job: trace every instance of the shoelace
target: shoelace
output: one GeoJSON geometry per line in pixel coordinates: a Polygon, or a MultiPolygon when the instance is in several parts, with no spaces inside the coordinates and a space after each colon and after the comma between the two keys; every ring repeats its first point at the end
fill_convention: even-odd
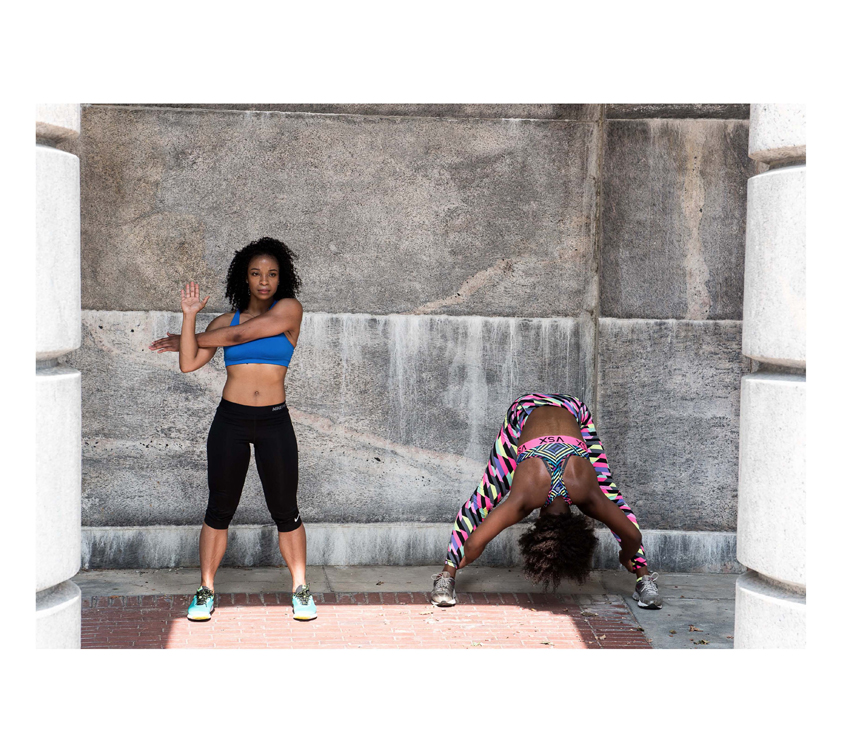
{"type": "Polygon", "coordinates": [[[203,604],[210,598],[214,595],[214,592],[204,586],[197,591],[195,596],[197,604],[203,604]]]}
{"type": "Polygon", "coordinates": [[[309,599],[311,595],[309,589],[309,585],[304,585],[303,589],[294,593],[301,603],[305,605],[309,603],[309,599]]]}
{"type": "Polygon", "coordinates": [[[437,581],[434,587],[434,591],[441,589],[449,592],[452,588],[453,579],[449,576],[439,573],[441,574],[436,574],[431,577],[433,581],[437,581]]]}
{"type": "Polygon", "coordinates": [[[657,595],[658,591],[656,581],[660,575],[656,572],[653,573],[642,578],[642,582],[645,588],[651,588],[657,595]]]}

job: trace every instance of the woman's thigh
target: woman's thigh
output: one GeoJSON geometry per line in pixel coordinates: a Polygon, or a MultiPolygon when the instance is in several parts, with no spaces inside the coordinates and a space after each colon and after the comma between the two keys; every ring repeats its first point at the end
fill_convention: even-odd
{"type": "Polygon", "coordinates": [[[297,504],[298,466],[297,442],[288,412],[284,410],[280,415],[263,423],[258,423],[255,435],[255,458],[267,505],[279,529],[284,531],[294,529],[301,525],[297,504]]]}

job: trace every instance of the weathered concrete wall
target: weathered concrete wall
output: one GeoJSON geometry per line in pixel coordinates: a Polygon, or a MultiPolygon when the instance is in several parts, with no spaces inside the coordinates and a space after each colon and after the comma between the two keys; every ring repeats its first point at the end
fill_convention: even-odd
{"type": "MultiPolygon", "coordinates": [[[[755,164],[747,158],[746,105],[508,105],[194,105],[84,106],[81,157],[83,228],[83,347],[70,359],[83,373],[83,521],[94,544],[121,525],[100,555],[124,562],[154,560],[146,547],[160,526],[197,526],[206,500],[204,442],[225,377],[220,354],[198,374],[180,374],[174,355],[153,355],[145,347],[155,337],[180,326],[178,286],[193,278],[211,295],[210,313],[223,309],[223,279],[233,251],[259,235],[278,235],[297,251],[307,317],[286,384],[300,451],[300,507],[317,537],[344,523],[358,536],[385,527],[386,563],[422,560],[432,544],[398,548],[411,525],[447,525],[480,478],[492,440],[512,398],[531,390],[571,392],[590,403],[619,486],[653,538],[659,565],[733,570],[740,378],[750,367],[740,348],[745,186],[755,164]]],[[[244,526],[269,523],[255,471],[251,469],[235,523],[244,526]]],[[[338,555],[353,563],[372,559],[359,538],[338,555]]],[[[494,561],[514,561],[510,545],[494,561]]]]}
{"type": "Polygon", "coordinates": [[[613,121],[606,124],[602,220],[601,273],[601,315],[622,318],[672,318],[692,320],[742,319],[744,244],[747,178],[755,172],[754,164],[747,156],[748,125],[745,121],[693,120],[644,120],[636,121],[613,121]]]}
{"type": "Polygon", "coordinates": [[[273,231],[298,253],[307,311],[548,317],[579,314],[593,308],[594,279],[586,275],[592,268],[596,209],[597,125],[587,123],[415,118],[89,107],[83,117],[83,308],[88,309],[147,310],[179,309],[179,284],[193,278],[212,295],[209,307],[220,310],[225,307],[223,280],[234,251],[252,239],[273,231]]]}
{"type": "MultiPolygon", "coordinates": [[[[450,521],[480,479],[491,447],[508,405],[525,391],[564,391],[585,395],[577,321],[564,318],[521,319],[430,316],[380,317],[307,313],[287,384],[287,396],[299,444],[299,504],[305,522],[450,521]]],[[[83,372],[84,471],[83,512],[86,526],[197,524],[202,518],[207,496],[205,439],[226,378],[220,350],[210,365],[189,375],[179,372],[176,354],[155,354],[146,348],[155,335],[179,329],[180,314],[160,312],[84,312],[83,346],[70,361],[83,372]]],[[[235,523],[265,523],[268,516],[255,468],[251,468],[235,523]]],[[[215,315],[200,318],[202,327],[215,315]]]]}
{"type": "Polygon", "coordinates": [[[749,361],[740,353],[741,327],[739,322],[616,319],[602,318],[599,326],[599,404],[596,420],[614,478],[643,527],[679,530],[735,530],[736,516],[740,384],[742,376],[749,371],[749,361]]]}
{"type": "MultiPolygon", "coordinates": [[[[502,119],[541,119],[583,121],[599,121],[602,105],[596,104],[267,104],[200,104],[167,104],[119,105],[170,108],[245,111],[269,111],[317,114],[343,114],[363,116],[389,116],[441,118],[502,119]]],[[[747,106],[743,105],[690,105],[708,107],[747,106]]],[[[676,105],[681,108],[689,105],[676,105]]]]}

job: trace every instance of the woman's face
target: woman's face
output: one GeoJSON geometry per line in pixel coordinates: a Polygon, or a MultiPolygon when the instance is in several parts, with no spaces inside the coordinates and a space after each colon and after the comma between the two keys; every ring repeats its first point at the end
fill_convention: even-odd
{"type": "Polygon", "coordinates": [[[248,264],[247,281],[252,295],[260,300],[267,300],[272,298],[278,288],[279,280],[279,265],[274,257],[265,254],[253,257],[248,264]]]}

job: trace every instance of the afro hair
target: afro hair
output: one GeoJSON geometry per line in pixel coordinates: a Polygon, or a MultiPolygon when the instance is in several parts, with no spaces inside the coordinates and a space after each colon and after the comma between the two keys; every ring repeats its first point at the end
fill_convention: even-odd
{"type": "Polygon", "coordinates": [[[301,281],[295,270],[294,264],[295,254],[282,242],[270,237],[263,237],[250,243],[236,252],[229,268],[226,280],[226,296],[234,309],[244,310],[250,305],[250,291],[247,279],[249,262],[256,256],[269,255],[277,261],[279,266],[278,287],[274,295],[275,300],[294,297],[301,286],[301,281]]]}
{"type": "Polygon", "coordinates": [[[532,527],[520,537],[519,544],[524,563],[524,574],[535,584],[543,583],[545,592],[551,583],[554,592],[561,580],[565,578],[581,584],[587,579],[591,569],[593,556],[598,540],[590,523],[583,515],[574,516],[568,507],[567,513],[558,514],[541,514],[532,527]]]}

